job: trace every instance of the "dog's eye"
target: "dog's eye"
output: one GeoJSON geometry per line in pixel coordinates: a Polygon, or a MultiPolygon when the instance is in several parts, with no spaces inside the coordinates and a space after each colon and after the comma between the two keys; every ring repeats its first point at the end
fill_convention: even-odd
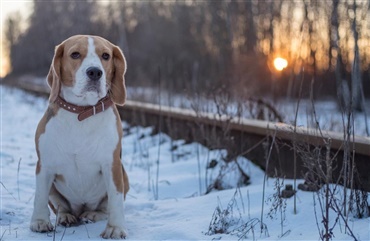
{"type": "Polygon", "coordinates": [[[77,59],[80,58],[80,53],[78,52],[74,52],[70,55],[73,59],[77,59]]]}
{"type": "Polygon", "coordinates": [[[110,56],[108,53],[104,53],[103,52],[102,57],[104,60],[109,60],[110,56]]]}

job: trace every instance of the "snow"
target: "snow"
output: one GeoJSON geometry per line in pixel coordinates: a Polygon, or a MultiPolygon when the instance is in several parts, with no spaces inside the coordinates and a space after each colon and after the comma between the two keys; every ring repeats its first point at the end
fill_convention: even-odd
{"type": "MultiPolygon", "coordinates": [[[[274,184],[278,181],[274,178],[267,179],[264,198],[263,193],[264,172],[244,157],[237,157],[238,165],[234,162],[227,164],[223,161],[227,154],[226,150],[211,150],[197,143],[187,143],[183,140],[172,140],[163,133],[153,135],[153,127],[131,127],[123,121],[124,135],[122,145],[123,161],[130,179],[130,189],[125,204],[125,217],[129,240],[220,240],[238,239],[244,234],[244,238],[263,240],[319,240],[318,224],[322,230],[321,213],[313,193],[297,191],[297,214],[293,214],[293,198],[286,199],[285,218],[282,232],[280,211],[271,219],[267,216],[273,205],[274,184]],[[230,221],[227,227],[228,234],[211,234],[210,224],[216,220],[212,218],[217,210],[230,221]],[[220,172],[223,177],[219,185],[231,189],[220,191],[206,189],[219,178],[220,172]],[[234,188],[244,182],[238,166],[249,176],[249,185],[243,185],[240,189],[234,188]],[[268,232],[261,233],[261,220],[266,226],[268,232]],[[319,219],[317,226],[315,216],[315,209],[319,219]],[[217,166],[209,168],[212,161],[217,166]],[[231,210],[234,215],[225,215],[231,210]],[[261,216],[263,202],[264,212],[261,216]],[[240,227],[245,228],[239,231],[240,227]]],[[[38,122],[47,106],[47,99],[36,97],[19,90],[0,86],[1,96],[1,186],[0,240],[101,240],[99,235],[104,229],[106,222],[89,223],[67,228],[58,225],[56,232],[46,233],[34,233],[29,230],[29,223],[32,212],[35,187],[35,178],[36,152],[34,146],[34,133],[38,122]]],[[[349,216],[348,223],[356,237],[361,240],[370,240],[370,218],[359,219],[349,216]]],[[[335,240],[354,240],[346,232],[342,220],[333,231],[335,240]]],[[[292,184],[293,180],[284,180],[284,184],[292,184]]],[[[51,214],[51,220],[55,223],[55,215],[51,214]]],[[[335,217],[333,212],[330,217],[335,217]]]]}

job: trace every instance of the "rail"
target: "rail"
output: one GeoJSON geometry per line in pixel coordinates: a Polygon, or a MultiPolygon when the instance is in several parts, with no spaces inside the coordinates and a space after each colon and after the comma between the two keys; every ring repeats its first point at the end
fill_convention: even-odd
{"type": "MultiPolygon", "coordinates": [[[[270,176],[275,175],[277,169],[280,175],[291,179],[295,170],[298,177],[304,177],[306,172],[304,156],[298,154],[296,171],[293,166],[294,154],[297,150],[296,146],[300,144],[300,150],[304,149],[308,153],[317,148],[324,148],[330,138],[330,148],[332,155],[337,161],[337,170],[341,169],[344,152],[345,141],[343,133],[324,131],[303,127],[296,127],[282,123],[274,123],[266,121],[239,118],[235,119],[224,116],[217,116],[211,113],[196,112],[192,110],[159,105],[128,100],[124,106],[118,108],[122,119],[133,125],[155,126],[158,131],[162,131],[174,138],[180,138],[189,141],[197,141],[212,148],[225,148],[236,155],[242,154],[267,170],[270,176]],[[279,140],[271,155],[271,160],[268,166],[265,161],[267,152],[266,146],[270,146],[274,139],[279,140]]],[[[351,136],[347,148],[347,152],[355,162],[361,182],[361,188],[370,192],[370,138],[361,136],[351,136]]],[[[47,96],[49,91],[47,86],[22,81],[12,85],[39,95],[47,96]]]]}

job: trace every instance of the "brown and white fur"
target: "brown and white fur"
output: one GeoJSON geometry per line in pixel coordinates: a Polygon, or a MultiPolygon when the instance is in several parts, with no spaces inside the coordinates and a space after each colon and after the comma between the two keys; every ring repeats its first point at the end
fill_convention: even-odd
{"type": "Polygon", "coordinates": [[[77,224],[81,221],[96,221],[108,218],[105,230],[101,233],[101,237],[117,239],[126,237],[126,232],[124,226],[124,200],[129,187],[128,178],[120,160],[122,130],[121,121],[114,104],[102,112],[79,122],[76,114],[59,107],[55,102],[58,95],[68,102],[78,106],[92,106],[108,94],[116,105],[124,105],[126,94],[124,75],[126,70],[126,61],[120,49],[101,37],[84,35],[77,35],[69,38],[56,47],[55,54],[47,78],[48,84],[51,88],[48,108],[38,125],[35,138],[38,160],[36,168],[36,190],[33,213],[30,226],[32,231],[41,232],[47,232],[55,229],[50,221],[48,203],[57,216],[57,224],[68,226],[77,224]],[[100,70],[99,77],[92,80],[86,70],[91,67],[100,70]]]}

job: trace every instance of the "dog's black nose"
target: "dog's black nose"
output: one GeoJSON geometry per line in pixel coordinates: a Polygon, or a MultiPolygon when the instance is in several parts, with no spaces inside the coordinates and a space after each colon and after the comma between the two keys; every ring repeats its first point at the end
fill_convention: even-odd
{"type": "Polygon", "coordinates": [[[91,67],[86,70],[86,73],[90,80],[95,81],[99,80],[102,77],[103,71],[96,67],[91,67]]]}

